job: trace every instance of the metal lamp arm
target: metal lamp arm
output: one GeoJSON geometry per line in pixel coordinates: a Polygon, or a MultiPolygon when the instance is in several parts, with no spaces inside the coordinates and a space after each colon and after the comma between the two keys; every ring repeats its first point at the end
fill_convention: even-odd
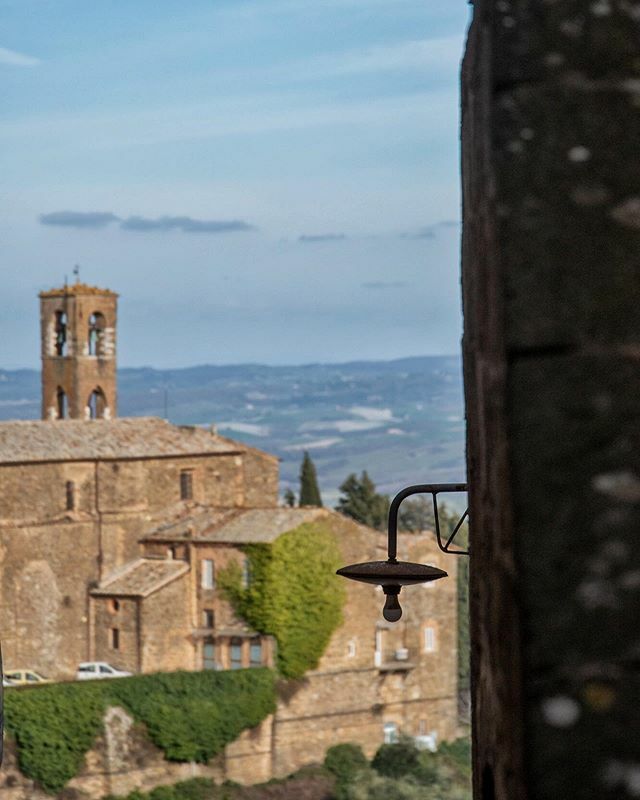
{"type": "Polygon", "coordinates": [[[409,486],[401,490],[393,499],[390,505],[388,523],[388,558],[391,563],[397,562],[397,538],[398,518],[400,505],[407,497],[417,494],[431,494],[433,501],[436,535],[439,549],[450,554],[469,555],[469,550],[450,550],[449,546],[455,537],[465,519],[468,515],[468,508],[460,518],[444,546],[441,537],[437,499],[438,493],[467,492],[467,483],[453,483],[451,484],[421,484],[409,486]]]}

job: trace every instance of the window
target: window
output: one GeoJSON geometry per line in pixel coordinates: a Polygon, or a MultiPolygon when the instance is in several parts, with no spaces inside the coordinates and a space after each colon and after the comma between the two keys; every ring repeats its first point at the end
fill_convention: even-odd
{"type": "Polygon", "coordinates": [[[214,622],[215,622],[214,611],[211,609],[204,609],[202,613],[202,620],[203,628],[211,629],[215,627],[214,622]]]}
{"type": "Polygon", "coordinates": [[[203,589],[211,590],[215,588],[215,568],[214,561],[209,559],[202,559],[201,585],[203,589]]]}
{"type": "Polygon", "coordinates": [[[260,639],[252,639],[250,646],[250,666],[255,667],[262,666],[263,660],[262,647],[262,643],[260,639]]]}
{"type": "MultiPolygon", "coordinates": [[[[101,674],[112,675],[114,674],[114,670],[112,668],[105,664],[100,664],[99,667],[99,673],[101,674]]],[[[112,629],[115,631],[118,629],[112,629]]]]}
{"type": "Polygon", "coordinates": [[[67,418],[68,414],[68,406],[67,395],[61,387],[58,387],[56,395],[57,415],[57,419],[63,419],[67,418]]]}
{"type": "Polygon", "coordinates": [[[242,583],[244,588],[248,588],[251,582],[251,576],[250,561],[246,556],[243,561],[242,570],[242,583]]]}
{"type": "Polygon", "coordinates": [[[352,658],[356,656],[357,648],[357,643],[356,639],[351,639],[347,644],[347,657],[352,658]]]}
{"type": "Polygon", "coordinates": [[[436,628],[432,626],[428,626],[424,628],[424,652],[435,652],[437,648],[436,633],[436,628]]]}
{"type": "Polygon", "coordinates": [[[193,472],[190,470],[182,470],[180,473],[180,498],[183,500],[189,500],[193,499],[193,472]]]}
{"type": "Polygon", "coordinates": [[[119,628],[111,628],[111,645],[112,649],[116,650],[120,650],[120,633],[119,628]]]}
{"type": "Polygon", "coordinates": [[[110,601],[109,608],[111,612],[115,614],[119,611],[120,607],[120,602],[116,599],[111,599],[110,601]]]}
{"type": "Polygon", "coordinates": [[[99,356],[104,355],[104,336],[105,320],[103,315],[98,312],[94,312],[89,319],[88,344],[88,355],[95,355],[99,356]]]}
{"type": "Polygon", "coordinates": [[[72,481],[66,481],[66,510],[70,511],[75,509],[75,483],[72,481]]]}
{"type": "Polygon", "coordinates": [[[65,312],[61,311],[57,311],[55,314],[55,355],[60,356],[66,356],[67,325],[67,316],[65,312]]]}
{"type": "Polygon", "coordinates": [[[215,670],[217,666],[215,659],[215,643],[211,640],[206,640],[203,645],[203,669],[208,670],[215,670]]]}
{"type": "Polygon", "coordinates": [[[238,669],[242,668],[242,639],[233,638],[230,642],[230,665],[231,669],[238,669]]]}
{"type": "Polygon", "coordinates": [[[385,744],[393,744],[398,742],[399,740],[397,724],[394,722],[389,722],[384,724],[383,729],[383,739],[385,744]]]}
{"type": "Polygon", "coordinates": [[[100,387],[96,387],[89,397],[87,406],[88,412],[88,417],[91,419],[101,419],[105,417],[106,403],[106,399],[103,391],[100,387]]]}

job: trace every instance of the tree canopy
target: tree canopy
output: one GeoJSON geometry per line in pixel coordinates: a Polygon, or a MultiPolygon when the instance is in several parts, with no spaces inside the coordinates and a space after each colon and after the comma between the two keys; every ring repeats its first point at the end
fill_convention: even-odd
{"type": "Polygon", "coordinates": [[[376,491],[375,485],[365,470],[359,477],[354,473],[349,475],[339,488],[342,494],[339,498],[336,510],[363,524],[382,530],[386,527],[389,507],[389,497],[376,491]]]}

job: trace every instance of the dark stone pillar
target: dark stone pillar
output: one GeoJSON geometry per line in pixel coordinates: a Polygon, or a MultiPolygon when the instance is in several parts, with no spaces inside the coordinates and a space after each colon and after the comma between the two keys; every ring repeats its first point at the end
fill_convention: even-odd
{"type": "Polygon", "coordinates": [[[463,68],[463,287],[465,322],[464,348],[471,520],[471,603],[475,797],[487,800],[602,800],[640,797],[640,0],[477,0],[463,68]]]}

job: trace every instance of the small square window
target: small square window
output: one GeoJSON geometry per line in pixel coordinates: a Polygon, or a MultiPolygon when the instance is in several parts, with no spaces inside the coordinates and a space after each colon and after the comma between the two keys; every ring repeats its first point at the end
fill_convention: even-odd
{"type": "Polygon", "coordinates": [[[183,500],[189,500],[193,499],[193,472],[190,470],[182,470],[180,473],[180,498],[183,500]]]}

